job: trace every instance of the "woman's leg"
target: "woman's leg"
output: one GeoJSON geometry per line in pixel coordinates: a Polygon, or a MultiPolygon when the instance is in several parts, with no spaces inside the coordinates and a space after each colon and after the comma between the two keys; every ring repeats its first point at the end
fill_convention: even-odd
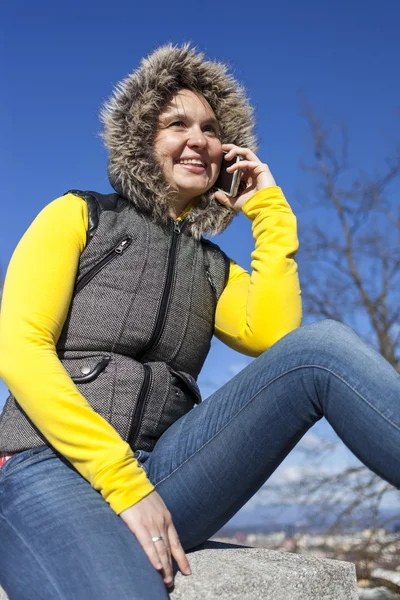
{"type": "Polygon", "coordinates": [[[363,343],[351,329],[333,321],[324,321],[292,331],[198,407],[188,413],[165,432],[144,464],[150,478],[168,506],[184,547],[191,548],[206,540],[233,516],[237,511],[262,485],[311,426],[324,416],[355,455],[376,473],[394,485],[400,488],[400,375],[375,351],[363,343]]]}
{"type": "Polygon", "coordinates": [[[136,538],[100,495],[64,459],[60,459],[50,448],[43,447],[24,452],[13,457],[0,469],[0,582],[12,600],[25,600],[32,598],[43,600],[108,600],[112,598],[120,600],[133,600],[169,598],[160,574],[151,565],[136,538]]]}

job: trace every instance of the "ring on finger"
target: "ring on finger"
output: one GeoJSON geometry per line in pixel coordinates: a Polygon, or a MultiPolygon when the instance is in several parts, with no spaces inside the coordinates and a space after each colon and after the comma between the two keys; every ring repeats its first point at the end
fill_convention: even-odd
{"type": "Polygon", "coordinates": [[[151,538],[152,542],[155,543],[159,541],[162,541],[164,544],[164,540],[162,536],[160,534],[159,536],[155,536],[151,538]]]}

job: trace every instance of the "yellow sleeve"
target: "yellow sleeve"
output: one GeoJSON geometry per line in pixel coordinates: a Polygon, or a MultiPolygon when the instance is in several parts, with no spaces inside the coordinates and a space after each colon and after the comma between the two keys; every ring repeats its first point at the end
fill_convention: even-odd
{"type": "Polygon", "coordinates": [[[94,411],[78,390],[57,356],[56,345],[68,312],[80,256],[86,244],[88,218],[86,202],[71,193],[52,202],[42,210],[20,241],[10,261],[4,287],[0,317],[0,375],[32,421],[54,448],[67,458],[78,471],[104,498],[118,514],[135,503],[154,489],[134,457],[130,447],[107,421],[94,411]]]}
{"type": "Polygon", "coordinates": [[[296,227],[296,219],[280,188],[275,186],[259,191],[246,201],[242,208],[243,213],[252,221],[252,230],[255,241],[255,248],[252,254],[251,275],[232,260],[229,279],[217,305],[215,329],[215,336],[235,350],[251,356],[258,356],[287,333],[300,326],[302,313],[300,289],[296,263],[294,257],[298,247],[296,227]]]}

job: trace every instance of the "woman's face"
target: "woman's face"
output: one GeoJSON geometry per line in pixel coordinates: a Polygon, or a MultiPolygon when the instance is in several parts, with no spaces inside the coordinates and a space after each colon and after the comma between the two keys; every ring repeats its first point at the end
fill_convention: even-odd
{"type": "Polygon", "coordinates": [[[177,192],[177,198],[182,202],[188,202],[208,190],[216,182],[222,159],[222,151],[218,123],[211,107],[203,97],[189,90],[182,89],[173,97],[159,117],[159,124],[154,143],[154,152],[166,180],[177,192]]]}

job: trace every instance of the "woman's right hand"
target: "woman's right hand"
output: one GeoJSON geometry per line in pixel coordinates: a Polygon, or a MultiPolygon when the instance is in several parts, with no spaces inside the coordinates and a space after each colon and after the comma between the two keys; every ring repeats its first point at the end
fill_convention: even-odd
{"type": "Polygon", "coordinates": [[[173,584],[172,556],[175,560],[182,574],[191,575],[190,567],[174,526],[171,515],[160,495],[155,490],[133,505],[119,514],[122,519],[139,541],[155,569],[162,571],[164,583],[170,588],[173,584]],[[152,539],[162,536],[162,540],[152,542],[152,539]]]}

